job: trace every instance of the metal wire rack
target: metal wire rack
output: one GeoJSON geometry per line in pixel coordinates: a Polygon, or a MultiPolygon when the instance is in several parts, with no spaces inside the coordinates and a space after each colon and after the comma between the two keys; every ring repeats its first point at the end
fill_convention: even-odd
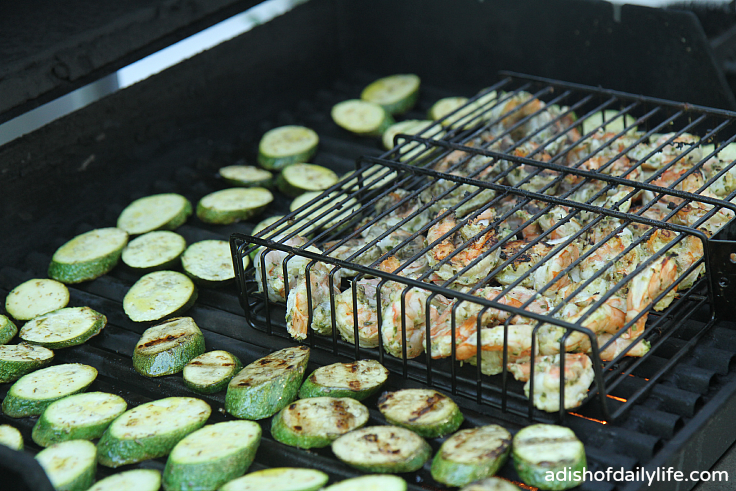
{"type": "Polygon", "coordinates": [[[548,421],[553,410],[561,420],[568,408],[605,421],[624,415],[733,306],[736,254],[733,243],[736,187],[736,156],[727,158],[735,139],[733,113],[505,72],[502,80],[415,134],[397,134],[394,148],[379,158],[359,158],[355,172],[256,235],[233,234],[231,244],[242,307],[249,325],[272,335],[289,336],[287,328],[302,342],[352,358],[377,358],[394,372],[437,388],[537,420],[548,421]],[[702,319],[702,327],[655,372],[640,377],[636,369],[690,318],[702,319]],[[527,384],[512,380],[524,366],[527,384]],[[570,382],[589,376],[583,391],[570,382]],[[257,267],[243,267],[245,256],[252,256],[257,267]]]}

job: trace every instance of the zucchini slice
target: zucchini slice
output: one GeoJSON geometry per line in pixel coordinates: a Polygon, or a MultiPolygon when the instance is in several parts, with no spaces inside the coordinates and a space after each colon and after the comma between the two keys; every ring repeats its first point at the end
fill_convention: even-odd
{"type": "MultiPolygon", "coordinates": [[[[390,126],[383,135],[382,140],[384,147],[388,150],[395,148],[394,143],[394,137],[399,134],[416,135],[427,139],[438,140],[442,138],[445,134],[444,130],[437,128],[429,128],[434,124],[434,121],[424,120],[406,120],[390,126]]],[[[404,162],[419,158],[432,150],[426,148],[423,144],[416,142],[408,142],[404,139],[400,138],[397,145],[401,146],[400,151],[400,161],[404,162]]]]}
{"type": "Polygon", "coordinates": [[[198,293],[196,287],[190,278],[181,273],[173,271],[156,271],[143,276],[129,289],[123,300],[123,309],[127,316],[135,322],[143,322],[160,320],[168,316],[179,315],[185,312],[195,303],[198,293]]]}
{"type": "Polygon", "coordinates": [[[273,183],[273,175],[270,171],[253,166],[247,165],[231,165],[219,169],[219,175],[232,186],[249,187],[259,187],[270,188],[273,183]]]}
{"type": "Polygon", "coordinates": [[[351,398],[314,397],[295,401],[284,408],[272,419],[271,433],[274,439],[284,444],[304,449],[315,448],[321,448],[329,445],[338,437],[348,432],[363,426],[369,421],[369,411],[363,404],[351,398]]]}
{"type": "Polygon", "coordinates": [[[388,112],[393,115],[403,114],[414,106],[418,99],[420,84],[420,79],[417,75],[411,74],[398,74],[379,79],[368,85],[361,93],[361,99],[379,104],[388,112]]]}
{"type": "Polygon", "coordinates": [[[501,426],[495,425],[489,425],[470,429],[461,430],[445,440],[433,460],[431,468],[432,477],[437,481],[450,486],[462,486],[482,478],[493,476],[507,460],[511,447],[511,434],[501,426]]]}
{"type": "Polygon", "coordinates": [[[181,257],[182,266],[186,274],[196,283],[201,286],[212,287],[221,286],[235,279],[232,255],[229,242],[222,240],[204,240],[192,244],[186,249],[181,257]]]}
{"type": "Polygon", "coordinates": [[[8,313],[15,319],[21,321],[26,321],[43,314],[66,307],[70,297],[68,288],[63,283],[50,279],[31,279],[14,288],[6,297],[5,306],[8,313]]]}
{"type": "Polygon", "coordinates": [[[324,491],[407,491],[407,481],[397,476],[380,474],[378,475],[370,475],[360,476],[355,478],[347,479],[324,488],[324,491]]]}
{"type": "Polygon", "coordinates": [[[122,252],[122,261],[129,267],[143,272],[170,269],[177,265],[179,258],[186,248],[186,240],[180,235],[171,231],[152,231],[135,238],[129,242],[122,252]]]}
{"type": "Polygon", "coordinates": [[[134,469],[132,470],[123,472],[109,476],[95,483],[88,491],[158,491],[161,486],[161,472],[154,469],[134,469]]]}
{"type": "Polygon", "coordinates": [[[23,450],[24,444],[22,435],[18,429],[10,425],[6,424],[2,424],[0,427],[0,445],[3,445],[15,450],[23,450]]]}
{"type": "Polygon", "coordinates": [[[491,477],[482,479],[461,488],[460,491],[520,491],[520,488],[508,481],[495,477],[491,477]]]}
{"type": "Polygon", "coordinates": [[[604,125],[602,128],[604,132],[617,133],[625,131],[628,135],[637,131],[637,126],[635,126],[636,118],[628,114],[620,115],[618,110],[604,110],[592,114],[582,122],[582,130],[583,134],[587,134],[602,125],[604,125]]]}
{"type": "Polygon", "coordinates": [[[377,473],[393,473],[412,472],[421,468],[431,455],[431,447],[424,439],[412,431],[396,426],[371,426],[352,431],[336,439],[332,444],[332,451],[338,459],[364,472],[377,473]]]}
{"type": "Polygon", "coordinates": [[[448,97],[438,101],[429,109],[428,118],[436,121],[441,120],[441,125],[453,129],[469,129],[484,123],[479,117],[482,111],[481,107],[478,100],[468,104],[468,98],[462,97],[448,97]]]}
{"type": "Polygon", "coordinates": [[[192,203],[183,196],[175,193],[165,193],[144,197],[136,200],[129,204],[120,214],[117,221],[117,227],[132,235],[138,235],[157,230],[173,230],[184,224],[192,213],[192,203]]]}
{"type": "Polygon", "coordinates": [[[284,168],[276,180],[276,183],[279,190],[288,196],[295,197],[305,192],[312,191],[321,191],[327,189],[337,183],[338,177],[334,171],[325,167],[313,164],[305,163],[295,163],[284,168]]]}
{"type": "Polygon", "coordinates": [[[192,390],[205,394],[212,394],[226,389],[229,382],[242,369],[242,364],[236,356],[224,350],[217,350],[204,353],[196,357],[188,362],[183,369],[183,377],[186,386],[192,390]]]}
{"type": "Polygon", "coordinates": [[[197,325],[191,317],[181,317],[168,320],[145,330],[135,347],[132,359],[135,370],[142,375],[150,377],[155,377],[177,373],[183,369],[191,360],[205,352],[205,343],[203,334],[197,325]]]}
{"type": "Polygon", "coordinates": [[[397,391],[384,393],[378,400],[378,408],[390,424],[405,427],[424,437],[430,438],[442,436],[456,431],[462,423],[464,418],[460,410],[453,400],[437,391],[429,389],[405,389],[397,391]]]}
{"type": "Polygon", "coordinates": [[[32,432],[32,438],[35,443],[43,447],[64,441],[77,439],[90,440],[98,438],[102,435],[111,422],[127,409],[127,404],[123,398],[117,395],[103,392],[88,392],[69,396],[51,403],[45,410],[34,426],[32,432]]]}
{"type": "Polygon", "coordinates": [[[230,188],[211,193],[200,200],[197,205],[197,217],[204,222],[212,224],[230,224],[253,217],[261,213],[266,206],[273,201],[273,195],[269,190],[261,187],[254,187],[250,188],[230,188]]]}
{"type": "Polygon", "coordinates": [[[376,360],[359,360],[351,363],[337,363],[319,368],[306,378],[299,391],[299,397],[303,398],[327,396],[334,397],[349,397],[360,401],[368,397],[380,389],[387,379],[389,371],[376,360]]]}
{"type": "Polygon", "coordinates": [[[545,424],[535,424],[522,429],[513,438],[512,456],[516,470],[523,482],[543,490],[562,490],[577,486],[582,483],[573,479],[561,481],[555,479],[547,480],[551,473],[556,476],[558,471],[575,472],[582,472],[586,465],[586,458],[584,446],[571,429],[561,426],[545,424]]]}
{"type": "Polygon", "coordinates": [[[167,455],[182,438],[203,426],[211,413],[210,405],[200,399],[187,397],[170,397],[145,403],[127,411],[113,421],[103,434],[98,443],[98,463],[108,467],[117,467],[167,455]]]}
{"type": "MultiPolygon", "coordinates": [[[[8,317],[4,315],[0,315],[0,345],[4,345],[7,343],[17,334],[18,330],[16,326],[8,317]]],[[[2,359],[0,356],[0,364],[2,359]]]]}
{"type": "Polygon", "coordinates": [[[363,100],[351,99],[339,103],[334,106],[331,111],[331,115],[334,122],[339,126],[346,130],[358,135],[365,136],[380,136],[395,122],[390,113],[379,104],[363,100]]]}
{"type": "Polygon", "coordinates": [[[23,343],[16,345],[0,345],[0,383],[12,382],[33,371],[50,364],[53,359],[54,355],[53,351],[41,346],[36,346],[23,343]]]}
{"type": "Polygon", "coordinates": [[[398,174],[396,171],[392,171],[388,168],[377,164],[367,169],[363,170],[358,175],[358,170],[351,171],[345,174],[340,178],[343,182],[342,187],[345,191],[354,191],[362,188],[367,189],[376,189],[392,182],[397,178],[398,174]]]}
{"type": "Polygon", "coordinates": [[[64,397],[86,390],[94,381],[98,372],[94,367],[76,363],[70,363],[44,368],[23,376],[11,386],[2,404],[3,411],[6,415],[16,418],[28,416],[40,415],[53,402],[64,397]]]}
{"type": "Polygon", "coordinates": [[[301,162],[308,162],[316,152],[319,141],[317,133],[310,129],[302,126],[291,125],[275,128],[265,133],[259,142],[258,161],[265,169],[278,171],[290,164],[301,162]]]}
{"type": "Polygon", "coordinates": [[[350,218],[358,211],[359,207],[356,199],[352,198],[346,199],[342,193],[332,192],[309,206],[305,206],[307,203],[320,196],[323,192],[317,191],[302,194],[293,200],[290,206],[290,211],[298,211],[295,220],[300,223],[311,222],[310,230],[321,227],[326,228],[337,226],[350,218]]]}
{"type": "Polygon", "coordinates": [[[236,418],[255,420],[266,418],[275,414],[293,401],[296,397],[304,375],[310,352],[309,348],[305,346],[297,346],[280,350],[253,362],[244,368],[232,379],[228,385],[225,401],[225,410],[236,418]]]}
{"type": "Polygon", "coordinates": [[[75,237],[60,247],[53,255],[48,271],[49,277],[63,283],[72,284],[94,279],[105,274],[115,267],[128,240],[127,232],[119,228],[112,227],[93,230],[75,237]]]}
{"type": "Polygon", "coordinates": [[[94,482],[97,464],[96,456],[97,452],[95,445],[86,440],[70,440],[50,446],[38,453],[35,457],[48,476],[49,480],[55,489],[59,491],[86,491],[94,482]]]}
{"type": "Polygon", "coordinates": [[[163,484],[166,491],[215,490],[228,481],[244,474],[251,464],[254,458],[261,439],[261,428],[259,424],[249,421],[228,421],[206,426],[188,435],[176,444],[169,456],[163,474],[163,484]]]}
{"type": "Polygon", "coordinates": [[[20,339],[30,344],[35,344],[51,349],[65,348],[82,344],[92,337],[98,334],[107,324],[106,316],[88,307],[67,307],[38,316],[25,324],[21,329],[19,335],[20,339]]]}
{"type": "Polygon", "coordinates": [[[254,472],[228,482],[219,489],[219,491],[261,491],[265,490],[274,491],[319,491],[328,481],[330,476],[316,469],[283,467],[266,469],[254,472]]]}

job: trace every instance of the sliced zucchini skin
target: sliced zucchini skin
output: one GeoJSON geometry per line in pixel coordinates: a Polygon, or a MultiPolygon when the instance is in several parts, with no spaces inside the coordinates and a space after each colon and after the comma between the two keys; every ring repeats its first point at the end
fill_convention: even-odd
{"type": "Polygon", "coordinates": [[[228,413],[240,419],[258,420],[272,416],[289,404],[296,398],[304,375],[310,352],[307,346],[296,346],[275,352],[250,364],[244,368],[229,382],[225,400],[225,408],[228,413]],[[263,380],[253,382],[253,376],[267,371],[271,373],[263,380]]]}
{"type": "Polygon", "coordinates": [[[41,315],[26,323],[21,329],[19,335],[20,339],[28,343],[42,346],[51,349],[65,348],[82,344],[99,333],[107,324],[106,316],[88,307],[67,307],[41,315]],[[54,340],[54,324],[69,322],[72,319],[82,319],[86,326],[85,330],[72,337],[54,340]],[[48,334],[43,336],[44,325],[50,325],[48,334]],[[52,339],[48,339],[50,335],[52,339]]]}
{"type": "Polygon", "coordinates": [[[4,445],[15,450],[23,450],[24,446],[23,437],[19,430],[11,425],[4,424],[0,426],[0,445],[4,445]]]}
{"type": "Polygon", "coordinates": [[[324,488],[324,491],[407,491],[407,484],[405,480],[397,476],[381,474],[375,475],[366,475],[344,480],[324,488]]]}
{"type": "Polygon", "coordinates": [[[48,406],[33,427],[32,434],[33,441],[40,446],[44,447],[67,440],[91,440],[101,437],[105,430],[113,420],[127,409],[127,404],[123,398],[114,394],[105,394],[98,392],[89,392],[69,396],[58,400],[48,406]],[[86,424],[77,424],[66,421],[55,421],[53,416],[55,411],[68,411],[69,404],[77,404],[76,417],[90,419],[86,424]],[[99,410],[95,409],[80,408],[79,406],[85,403],[89,403],[94,398],[100,398],[99,403],[110,408],[110,412],[104,413],[105,409],[99,410]],[[90,418],[90,412],[94,412],[98,412],[90,418]]]}
{"type": "Polygon", "coordinates": [[[198,202],[196,210],[197,217],[202,221],[206,223],[223,225],[235,223],[242,220],[246,220],[258,215],[264,210],[267,205],[273,201],[273,196],[269,190],[259,187],[253,187],[249,188],[230,188],[212,193],[204,197],[198,202]],[[223,209],[217,205],[217,201],[224,198],[229,199],[233,198],[245,200],[256,199],[256,204],[252,206],[250,204],[231,209],[223,209]]]}
{"type": "Polygon", "coordinates": [[[52,351],[44,347],[31,345],[25,343],[21,343],[17,345],[8,345],[0,346],[0,383],[5,383],[15,381],[25,375],[50,364],[53,360],[54,355],[52,351]],[[23,354],[28,359],[22,360],[11,359],[10,354],[23,354]]]}
{"type": "Polygon", "coordinates": [[[582,471],[587,465],[585,450],[583,445],[569,428],[544,424],[535,424],[522,429],[514,436],[512,454],[514,465],[519,476],[525,483],[543,490],[549,490],[554,491],[567,489],[578,486],[581,482],[573,480],[567,481],[547,480],[548,472],[555,474],[559,471],[578,472],[582,475],[582,471]],[[571,459],[555,456],[556,461],[545,460],[535,464],[522,455],[528,451],[524,447],[537,446],[541,444],[548,445],[555,445],[565,444],[571,446],[574,454],[571,459]]]}
{"type": "Polygon", "coordinates": [[[84,234],[79,235],[60,247],[55,253],[49,266],[48,277],[67,284],[74,284],[98,278],[111,270],[118,264],[124,247],[127,243],[128,235],[125,231],[115,228],[93,230],[84,234]],[[61,255],[66,248],[73,248],[93,241],[101,235],[113,235],[117,235],[119,244],[116,248],[103,255],[85,260],[66,262],[62,260],[61,255]]]}
{"type": "MultiPolygon", "coordinates": [[[[261,439],[261,427],[256,423],[248,421],[228,421],[204,427],[190,434],[180,441],[172,450],[165,467],[163,475],[163,486],[166,491],[187,491],[191,490],[214,491],[228,481],[244,474],[253,461],[261,439]],[[188,444],[195,445],[198,438],[205,438],[217,430],[230,431],[238,438],[236,447],[230,454],[222,456],[204,446],[201,451],[202,461],[186,462],[179,454],[179,450],[188,444]],[[243,430],[248,435],[239,435],[243,430]]],[[[234,443],[227,441],[227,436],[219,434],[219,441],[221,446],[234,443]]]]}
{"type": "Polygon", "coordinates": [[[369,410],[356,400],[349,398],[317,397],[297,400],[281,410],[272,420],[271,433],[274,439],[284,444],[305,449],[326,447],[341,435],[365,425],[369,418],[369,410]],[[322,428],[316,429],[310,426],[316,422],[320,424],[331,425],[335,431],[326,431],[322,428]]]}
{"type": "MultiPolygon", "coordinates": [[[[15,324],[7,317],[3,315],[0,315],[0,345],[5,345],[17,334],[18,330],[15,324]]],[[[0,368],[0,374],[3,372],[0,368]]]]}
{"type": "Polygon", "coordinates": [[[499,425],[488,425],[488,426],[458,431],[444,442],[432,462],[431,469],[432,477],[437,481],[450,486],[462,486],[482,478],[493,476],[505,462],[511,449],[511,434],[499,425]],[[456,451],[464,452],[469,458],[461,459],[454,455],[456,451]],[[467,440],[471,440],[471,448],[467,448],[467,440]],[[484,442],[482,447],[478,448],[480,440],[484,442]]]}
{"type": "Polygon", "coordinates": [[[203,394],[210,394],[219,392],[226,389],[230,381],[242,368],[242,363],[236,356],[226,351],[220,350],[204,353],[196,357],[187,363],[183,370],[183,376],[185,384],[190,389],[203,394]],[[199,383],[194,380],[194,376],[188,374],[210,363],[219,367],[229,367],[228,373],[221,377],[219,380],[206,383],[199,383]],[[213,356],[220,358],[226,358],[219,362],[209,362],[213,356]]]}
{"type": "Polygon", "coordinates": [[[303,468],[294,468],[284,467],[282,468],[271,468],[253,472],[229,482],[222,486],[219,491],[260,491],[264,490],[277,491],[319,491],[329,481],[329,475],[315,469],[303,468]]]}
{"type": "Polygon", "coordinates": [[[121,466],[167,455],[176,444],[187,435],[203,426],[211,413],[210,405],[199,399],[184,397],[171,397],[143,404],[125,412],[110,424],[103,434],[98,443],[98,462],[105,466],[115,468],[121,466]],[[182,414],[186,415],[179,424],[173,429],[164,433],[149,432],[144,436],[133,436],[127,428],[141,422],[135,418],[149,419],[146,424],[155,424],[151,421],[172,420],[182,414]],[[195,418],[185,413],[190,409],[198,411],[195,418]],[[148,412],[153,412],[154,418],[144,418],[148,412]],[[118,436],[119,431],[124,434],[118,436]]]}
{"type": "Polygon", "coordinates": [[[333,171],[325,167],[313,164],[303,163],[296,163],[285,167],[276,179],[276,187],[283,193],[291,197],[295,197],[309,191],[321,191],[327,189],[338,182],[338,175],[333,171]]]}
{"type": "Polygon", "coordinates": [[[352,431],[336,439],[332,444],[333,453],[342,461],[363,472],[376,473],[392,473],[413,472],[421,468],[431,455],[431,448],[425,440],[415,433],[402,427],[392,426],[371,426],[352,431]],[[402,450],[402,445],[406,445],[408,450],[402,450]],[[375,454],[377,458],[371,458],[375,454]],[[401,456],[402,451],[406,454],[401,456]]]}
{"type": "Polygon", "coordinates": [[[84,440],[72,440],[56,444],[43,450],[35,456],[48,476],[52,484],[57,491],[86,491],[93,483],[95,478],[97,462],[95,458],[96,454],[96,449],[93,443],[84,440]],[[69,457],[62,457],[63,453],[68,453],[73,459],[83,459],[83,467],[74,479],[64,482],[60,482],[60,477],[54,471],[55,466],[63,467],[69,457]]]}
{"type": "Polygon", "coordinates": [[[386,392],[378,399],[378,407],[388,423],[409,429],[426,438],[433,438],[449,434],[457,430],[464,420],[462,413],[456,404],[447,396],[431,389],[404,389],[394,392],[386,392]],[[406,407],[399,412],[392,409],[398,403],[406,407]],[[445,413],[443,417],[437,418],[439,408],[445,413]],[[406,414],[396,414],[406,412],[406,408],[410,411],[406,414]],[[428,421],[429,417],[433,418],[428,421]]]}
{"type": "Polygon", "coordinates": [[[279,171],[288,165],[300,162],[309,162],[316,152],[319,141],[318,135],[311,129],[301,126],[283,126],[270,130],[264,134],[260,141],[257,160],[259,164],[268,170],[275,171],[279,171]],[[302,142],[294,152],[290,153],[279,152],[275,153],[270,150],[276,141],[277,143],[279,138],[284,139],[286,134],[287,138],[298,137],[302,142]]]}
{"type": "Polygon", "coordinates": [[[361,401],[377,392],[386,381],[389,373],[377,360],[360,360],[352,363],[338,363],[317,369],[305,379],[299,391],[299,398],[321,397],[325,396],[341,398],[348,397],[361,401]],[[325,373],[332,374],[335,378],[344,378],[344,383],[334,383],[327,385],[320,383],[325,373]],[[361,384],[359,379],[360,375],[375,377],[375,381],[370,384],[361,384]]]}
{"type": "Polygon", "coordinates": [[[52,366],[23,376],[11,387],[2,403],[3,412],[8,416],[16,418],[40,415],[53,402],[66,396],[85,391],[94,381],[97,375],[97,370],[91,366],[74,363],[52,366]],[[74,381],[75,388],[52,393],[47,397],[35,399],[27,398],[18,393],[27,385],[38,385],[39,380],[56,375],[68,373],[72,370],[80,370],[86,373],[79,377],[80,381],[74,381]]]}
{"type": "Polygon", "coordinates": [[[198,296],[198,290],[190,278],[182,273],[167,270],[149,273],[140,278],[128,291],[123,300],[123,308],[127,316],[135,322],[144,322],[160,320],[166,317],[181,315],[194,305],[198,296]],[[173,286],[185,289],[185,295],[176,300],[180,303],[174,304],[167,301],[166,297],[170,292],[173,283],[177,283],[173,286]],[[165,308],[160,305],[165,303],[165,308]]]}
{"type": "Polygon", "coordinates": [[[181,317],[171,319],[145,330],[135,348],[132,359],[135,370],[142,375],[150,377],[157,377],[177,373],[183,369],[191,360],[205,352],[205,344],[204,335],[191,317],[181,317]],[[165,348],[158,346],[162,343],[171,343],[176,336],[176,344],[165,348]]]}
{"type": "Polygon", "coordinates": [[[159,491],[161,484],[161,472],[154,469],[134,469],[132,470],[123,472],[109,476],[95,483],[88,491],[159,491]]]}
{"type": "MultiPolygon", "coordinates": [[[[8,313],[15,319],[21,321],[26,321],[55,310],[66,307],[70,297],[68,289],[63,283],[50,279],[31,279],[14,288],[6,297],[5,306],[8,313]]],[[[2,328],[0,328],[0,340],[3,340],[2,328]]],[[[2,319],[0,319],[0,326],[2,326],[2,319]]]]}

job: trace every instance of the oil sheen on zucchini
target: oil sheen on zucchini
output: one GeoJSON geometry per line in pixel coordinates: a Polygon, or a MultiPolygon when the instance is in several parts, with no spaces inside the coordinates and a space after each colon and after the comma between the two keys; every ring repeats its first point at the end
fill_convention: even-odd
{"type": "Polygon", "coordinates": [[[462,486],[482,478],[493,476],[506,461],[511,447],[511,434],[502,427],[497,425],[488,425],[476,428],[460,430],[445,440],[433,460],[431,470],[433,478],[437,481],[450,486],[462,486]]]}
{"type": "Polygon", "coordinates": [[[429,438],[437,437],[451,433],[458,429],[464,419],[458,407],[452,399],[437,391],[429,389],[404,389],[398,391],[385,393],[379,398],[378,407],[381,412],[389,423],[407,428],[422,436],[429,438]]]}
{"type": "Polygon", "coordinates": [[[12,382],[29,373],[50,364],[53,359],[54,355],[53,351],[44,347],[32,345],[25,343],[21,343],[17,345],[0,345],[0,383],[12,382]]]}
{"type": "Polygon", "coordinates": [[[97,450],[94,444],[86,440],[70,440],[61,443],[55,444],[39,452],[35,457],[47,475],[51,483],[56,490],[71,491],[86,491],[94,481],[97,465],[96,456],[97,450]]]}
{"type": "Polygon", "coordinates": [[[75,237],[57,249],[53,256],[48,269],[48,277],[67,284],[73,284],[94,279],[105,274],[115,267],[119,261],[122,251],[128,240],[128,233],[119,228],[103,228],[90,231],[75,237]]]}
{"type": "Polygon", "coordinates": [[[360,360],[350,363],[337,363],[319,368],[306,378],[299,391],[299,397],[303,398],[327,396],[334,397],[348,397],[358,400],[363,400],[379,390],[388,378],[388,370],[375,360],[360,360]]]}
{"type": "Polygon", "coordinates": [[[135,322],[143,322],[160,320],[166,317],[180,315],[190,308],[196,300],[198,292],[196,287],[190,278],[183,274],[175,271],[157,271],[147,274],[140,278],[128,291],[123,300],[123,309],[127,316],[135,322]]]}
{"type": "Polygon", "coordinates": [[[79,345],[96,335],[107,325],[107,317],[88,307],[67,307],[38,316],[25,324],[19,332],[19,338],[28,343],[43,346],[50,349],[56,349],[79,345]]]}
{"type": "Polygon", "coordinates": [[[332,444],[333,453],[342,461],[364,472],[377,473],[393,473],[412,472],[418,470],[431,457],[431,447],[424,439],[412,431],[396,426],[371,426],[352,431],[336,439],[332,444]]]}
{"type": "Polygon", "coordinates": [[[205,349],[204,335],[191,317],[180,317],[171,319],[150,328],[144,332],[135,347],[132,359],[134,368],[142,375],[150,377],[155,377],[177,373],[182,370],[189,361],[204,353],[205,349]]]}
{"type": "Polygon", "coordinates": [[[5,305],[7,311],[15,320],[26,321],[55,310],[66,307],[70,297],[68,288],[63,283],[50,279],[31,279],[14,288],[7,295],[5,305]]]}

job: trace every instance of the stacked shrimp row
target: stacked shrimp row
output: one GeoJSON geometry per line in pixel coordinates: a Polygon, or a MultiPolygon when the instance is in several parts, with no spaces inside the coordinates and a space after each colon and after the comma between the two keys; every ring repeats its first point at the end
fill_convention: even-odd
{"type": "MultiPolygon", "coordinates": [[[[263,251],[265,258],[256,257],[256,279],[271,301],[287,303],[287,329],[295,339],[305,339],[308,329],[327,336],[335,327],[346,341],[365,347],[381,347],[393,356],[413,358],[425,352],[433,358],[451,357],[481,364],[482,373],[493,375],[503,371],[504,349],[509,371],[525,385],[529,397],[530,357],[534,352],[534,405],[549,412],[559,409],[560,357],[565,356],[565,408],[579,406],[593,379],[593,365],[588,355],[596,343],[603,361],[646,354],[650,346],[644,335],[649,309],[664,310],[680,291],[691,287],[703,271],[703,244],[697,236],[682,232],[684,226],[710,236],[732,218],[733,213],[725,208],[651,191],[641,191],[628,184],[536,166],[527,160],[495,158],[456,150],[431,163],[434,169],[451,175],[408,190],[396,187],[374,204],[373,212],[343,238],[317,247],[302,236],[291,236],[282,243],[447,288],[495,302],[497,309],[399,282],[383,280],[298,256],[289,257],[278,250],[263,251]],[[460,176],[531,191],[538,200],[512,193],[502,195],[487,187],[456,183],[451,176],[460,176]],[[574,206],[574,202],[631,214],[617,217],[574,206]],[[651,227],[646,218],[673,224],[675,230],[651,227]],[[547,202],[543,196],[563,197],[570,206],[547,202]],[[586,329],[572,330],[559,326],[566,322],[586,329]]],[[[635,131],[611,133],[600,128],[582,138],[572,113],[565,107],[552,106],[522,92],[500,98],[487,112],[488,128],[465,145],[545,162],[720,199],[729,199],[736,188],[736,172],[730,163],[702,153],[697,137],[687,134],[647,134],[635,131]]]]}

